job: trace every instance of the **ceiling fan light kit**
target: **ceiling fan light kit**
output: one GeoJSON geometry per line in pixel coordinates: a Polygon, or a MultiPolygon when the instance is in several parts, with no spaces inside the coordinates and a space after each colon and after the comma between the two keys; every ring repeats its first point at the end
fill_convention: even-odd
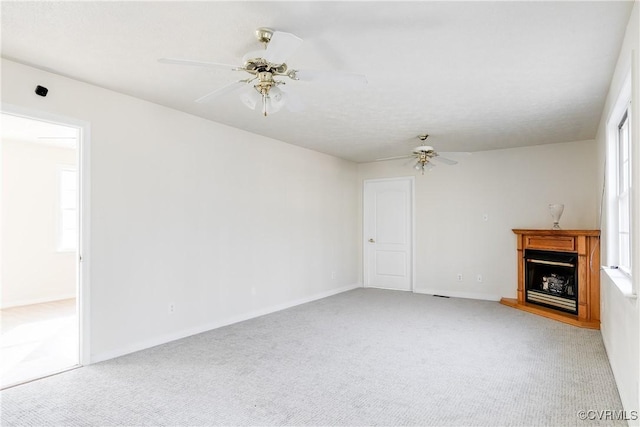
{"type": "Polygon", "coordinates": [[[160,58],[159,62],[171,64],[186,65],[214,68],[222,68],[246,72],[253,75],[246,79],[240,80],[213,91],[197,99],[199,103],[207,102],[231,92],[240,91],[240,101],[250,109],[255,109],[260,103],[262,112],[265,117],[280,110],[284,107],[293,112],[298,112],[304,109],[303,104],[295,93],[289,89],[283,90],[287,83],[275,78],[286,77],[295,81],[324,81],[330,83],[346,83],[352,86],[367,84],[366,77],[362,75],[349,73],[309,71],[290,69],[285,62],[290,55],[303,43],[302,39],[290,33],[275,31],[271,28],[261,27],[255,31],[256,39],[264,45],[264,49],[249,52],[243,56],[243,66],[233,66],[219,63],[175,58],[160,58]]]}

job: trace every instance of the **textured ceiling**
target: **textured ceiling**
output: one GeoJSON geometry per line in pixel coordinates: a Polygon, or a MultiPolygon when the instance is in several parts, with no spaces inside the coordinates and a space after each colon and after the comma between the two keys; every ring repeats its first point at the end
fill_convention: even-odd
{"type": "Polygon", "coordinates": [[[418,143],[417,134],[430,133],[429,144],[442,151],[473,151],[590,139],[594,138],[633,1],[513,2],[164,2],[3,2],[2,6],[2,56],[255,133],[358,162],[405,154],[418,143]],[[254,29],[265,26],[295,34],[305,41],[286,63],[292,68],[345,71],[365,74],[370,84],[364,89],[349,90],[315,82],[289,82],[306,104],[305,112],[281,111],[266,118],[244,106],[235,93],[206,104],[192,102],[208,92],[245,77],[242,72],[160,64],[157,58],[176,57],[241,65],[243,54],[261,47],[254,37],[254,29]]]}

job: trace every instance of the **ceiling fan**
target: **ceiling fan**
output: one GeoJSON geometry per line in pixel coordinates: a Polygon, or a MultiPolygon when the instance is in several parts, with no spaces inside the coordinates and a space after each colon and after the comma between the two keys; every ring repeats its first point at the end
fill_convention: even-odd
{"type": "Polygon", "coordinates": [[[293,112],[303,111],[304,106],[297,94],[286,86],[286,82],[280,79],[286,77],[292,80],[307,81],[314,81],[358,87],[366,85],[367,81],[365,75],[340,72],[290,69],[285,62],[289,57],[302,44],[303,40],[293,34],[262,27],[257,29],[255,34],[259,42],[263,43],[264,49],[249,52],[243,56],[243,66],[237,66],[220,63],[186,59],[170,58],[162,58],[157,61],[163,63],[225,69],[250,73],[248,78],[237,81],[217,89],[195,100],[199,103],[207,102],[232,92],[239,92],[241,101],[250,109],[254,109],[260,104],[264,116],[279,111],[283,106],[293,112]]]}
{"type": "MultiPolygon", "coordinates": [[[[411,154],[402,156],[397,156],[378,159],[374,161],[380,161],[405,158],[411,158],[411,162],[407,162],[407,164],[416,160],[413,168],[419,171],[424,175],[425,170],[432,170],[436,165],[431,161],[434,160],[449,165],[454,165],[459,162],[441,156],[440,153],[436,152],[432,146],[426,145],[421,145],[415,148],[414,148],[411,154]]],[[[423,135],[419,135],[418,138],[424,143],[429,136],[427,133],[423,135]]],[[[472,154],[467,152],[448,152],[447,154],[472,154]]]]}

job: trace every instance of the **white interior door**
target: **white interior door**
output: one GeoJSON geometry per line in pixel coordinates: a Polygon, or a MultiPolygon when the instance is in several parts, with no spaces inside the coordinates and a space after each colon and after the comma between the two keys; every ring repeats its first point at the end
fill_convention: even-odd
{"type": "Polygon", "coordinates": [[[413,245],[412,241],[413,231],[413,177],[378,180],[366,180],[364,184],[363,222],[364,242],[364,286],[369,287],[403,290],[412,290],[413,262],[413,245]]]}

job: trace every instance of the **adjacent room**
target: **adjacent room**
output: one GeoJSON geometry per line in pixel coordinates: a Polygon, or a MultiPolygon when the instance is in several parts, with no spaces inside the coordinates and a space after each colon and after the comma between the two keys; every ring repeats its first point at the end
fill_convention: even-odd
{"type": "Polygon", "coordinates": [[[76,306],[77,298],[77,161],[78,129],[3,113],[1,117],[2,199],[2,303],[0,310],[2,324],[1,335],[3,360],[0,385],[5,387],[51,374],[78,365],[78,322],[76,306]]]}
{"type": "Polygon", "coordinates": [[[2,425],[486,425],[640,425],[640,313],[637,300],[640,257],[640,6],[636,0],[617,1],[473,2],[442,1],[372,2],[173,1],[1,2],[2,216],[0,264],[2,323],[2,425]],[[64,276],[39,264],[44,257],[69,264],[64,276]],[[46,165],[25,160],[36,151],[59,156],[46,165]],[[39,368],[46,349],[63,363],[39,368]],[[23,314],[53,308],[54,314],[26,321],[23,314]],[[23,332],[35,327],[50,334],[38,342],[23,332]],[[20,122],[29,141],[5,131],[20,122]],[[36,224],[39,213],[52,225],[45,229],[36,224]]]}

